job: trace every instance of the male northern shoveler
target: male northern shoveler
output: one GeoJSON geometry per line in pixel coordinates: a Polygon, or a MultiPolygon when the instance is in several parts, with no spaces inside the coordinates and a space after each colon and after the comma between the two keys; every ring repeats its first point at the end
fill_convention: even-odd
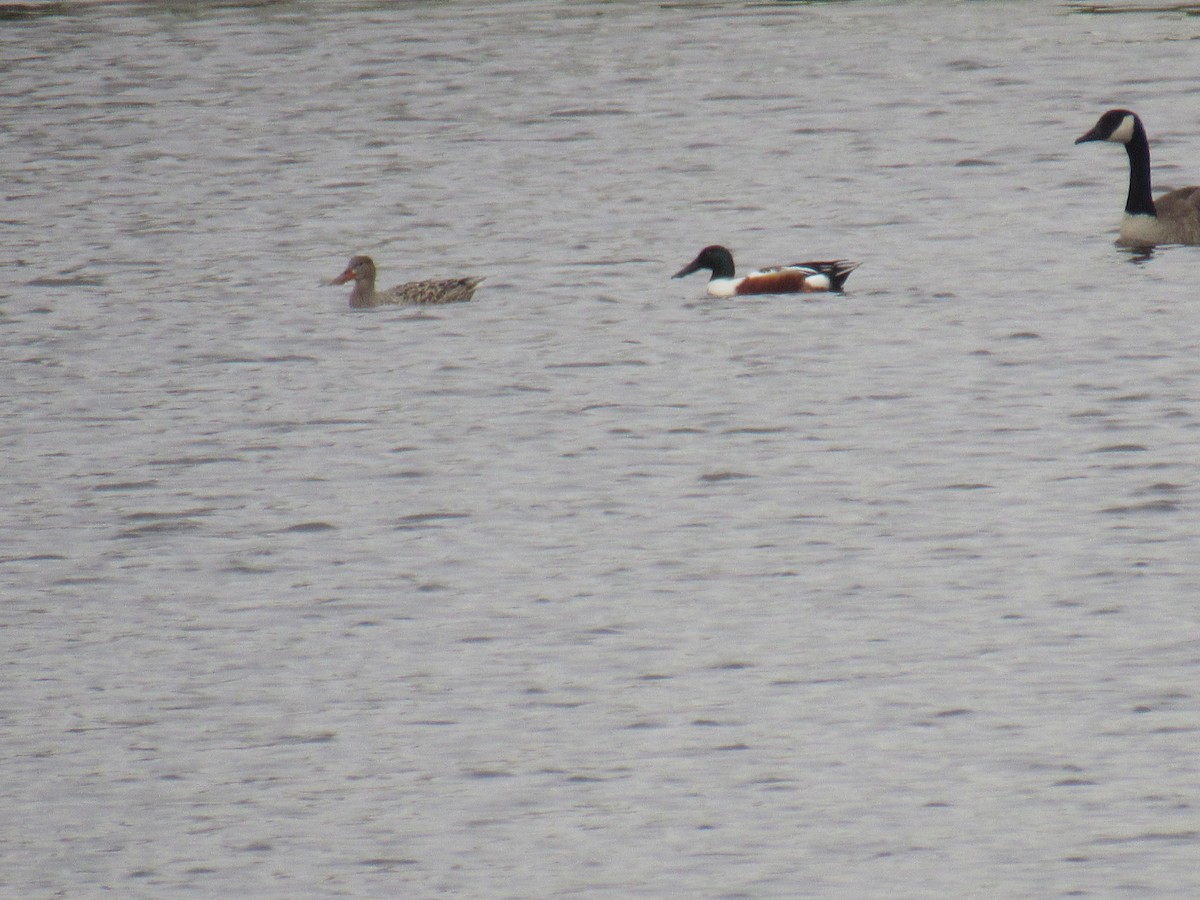
{"type": "Polygon", "coordinates": [[[860,264],[843,260],[807,262],[758,270],[741,277],[735,277],[734,261],[729,250],[722,246],[713,245],[703,249],[695,259],[672,277],[680,278],[702,269],[712,270],[712,276],[707,286],[708,295],[719,297],[730,297],[736,295],[802,293],[830,291],[839,293],[849,275],[860,264]]]}
{"type": "Polygon", "coordinates": [[[347,267],[331,284],[340,285],[352,280],[356,282],[349,299],[349,306],[353,308],[368,308],[383,305],[429,305],[468,301],[483,278],[475,277],[424,280],[405,283],[381,292],[375,290],[376,269],[373,260],[366,256],[354,256],[347,267]]]}

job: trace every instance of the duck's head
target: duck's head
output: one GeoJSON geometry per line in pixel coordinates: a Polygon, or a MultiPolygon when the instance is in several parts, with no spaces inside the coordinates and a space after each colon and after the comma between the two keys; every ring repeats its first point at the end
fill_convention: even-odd
{"type": "Polygon", "coordinates": [[[1095,141],[1107,141],[1128,144],[1141,124],[1139,118],[1134,112],[1124,109],[1112,109],[1103,114],[1092,129],[1077,139],[1076,144],[1095,141]]]}
{"type": "Polygon", "coordinates": [[[366,256],[356,256],[351,258],[346,269],[332,281],[332,285],[340,285],[352,280],[359,282],[373,282],[375,278],[375,266],[372,259],[366,256]]]}
{"type": "Polygon", "coordinates": [[[702,250],[694,260],[675,274],[672,278],[681,278],[702,269],[707,269],[713,271],[713,277],[730,278],[734,275],[734,264],[732,255],[728,249],[719,245],[710,245],[702,250]]]}

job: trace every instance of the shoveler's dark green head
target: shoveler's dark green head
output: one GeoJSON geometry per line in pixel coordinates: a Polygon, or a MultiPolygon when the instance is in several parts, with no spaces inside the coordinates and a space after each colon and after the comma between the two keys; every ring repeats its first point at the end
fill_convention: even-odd
{"type": "Polygon", "coordinates": [[[672,277],[680,278],[702,269],[708,269],[712,271],[712,278],[733,278],[735,271],[733,257],[729,250],[719,245],[710,245],[702,250],[696,258],[672,277]]]}

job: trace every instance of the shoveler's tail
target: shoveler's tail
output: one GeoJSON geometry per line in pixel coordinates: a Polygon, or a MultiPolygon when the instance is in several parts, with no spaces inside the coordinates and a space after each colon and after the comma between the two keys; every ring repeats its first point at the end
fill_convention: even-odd
{"type": "Polygon", "coordinates": [[[807,268],[827,276],[830,280],[830,291],[841,292],[844,284],[852,271],[859,267],[859,263],[846,260],[834,260],[830,261],[812,261],[794,264],[794,266],[807,268]]]}

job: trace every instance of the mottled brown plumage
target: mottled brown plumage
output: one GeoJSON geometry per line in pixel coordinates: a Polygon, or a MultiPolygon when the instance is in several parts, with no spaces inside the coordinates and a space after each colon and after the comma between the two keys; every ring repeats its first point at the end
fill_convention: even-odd
{"type": "Polygon", "coordinates": [[[347,267],[331,284],[340,285],[352,280],[356,283],[348,301],[351,308],[370,308],[382,305],[433,305],[469,301],[477,287],[484,279],[480,277],[471,277],[444,279],[433,279],[404,283],[383,291],[376,291],[375,286],[376,271],[374,261],[368,256],[354,256],[347,267]]]}

